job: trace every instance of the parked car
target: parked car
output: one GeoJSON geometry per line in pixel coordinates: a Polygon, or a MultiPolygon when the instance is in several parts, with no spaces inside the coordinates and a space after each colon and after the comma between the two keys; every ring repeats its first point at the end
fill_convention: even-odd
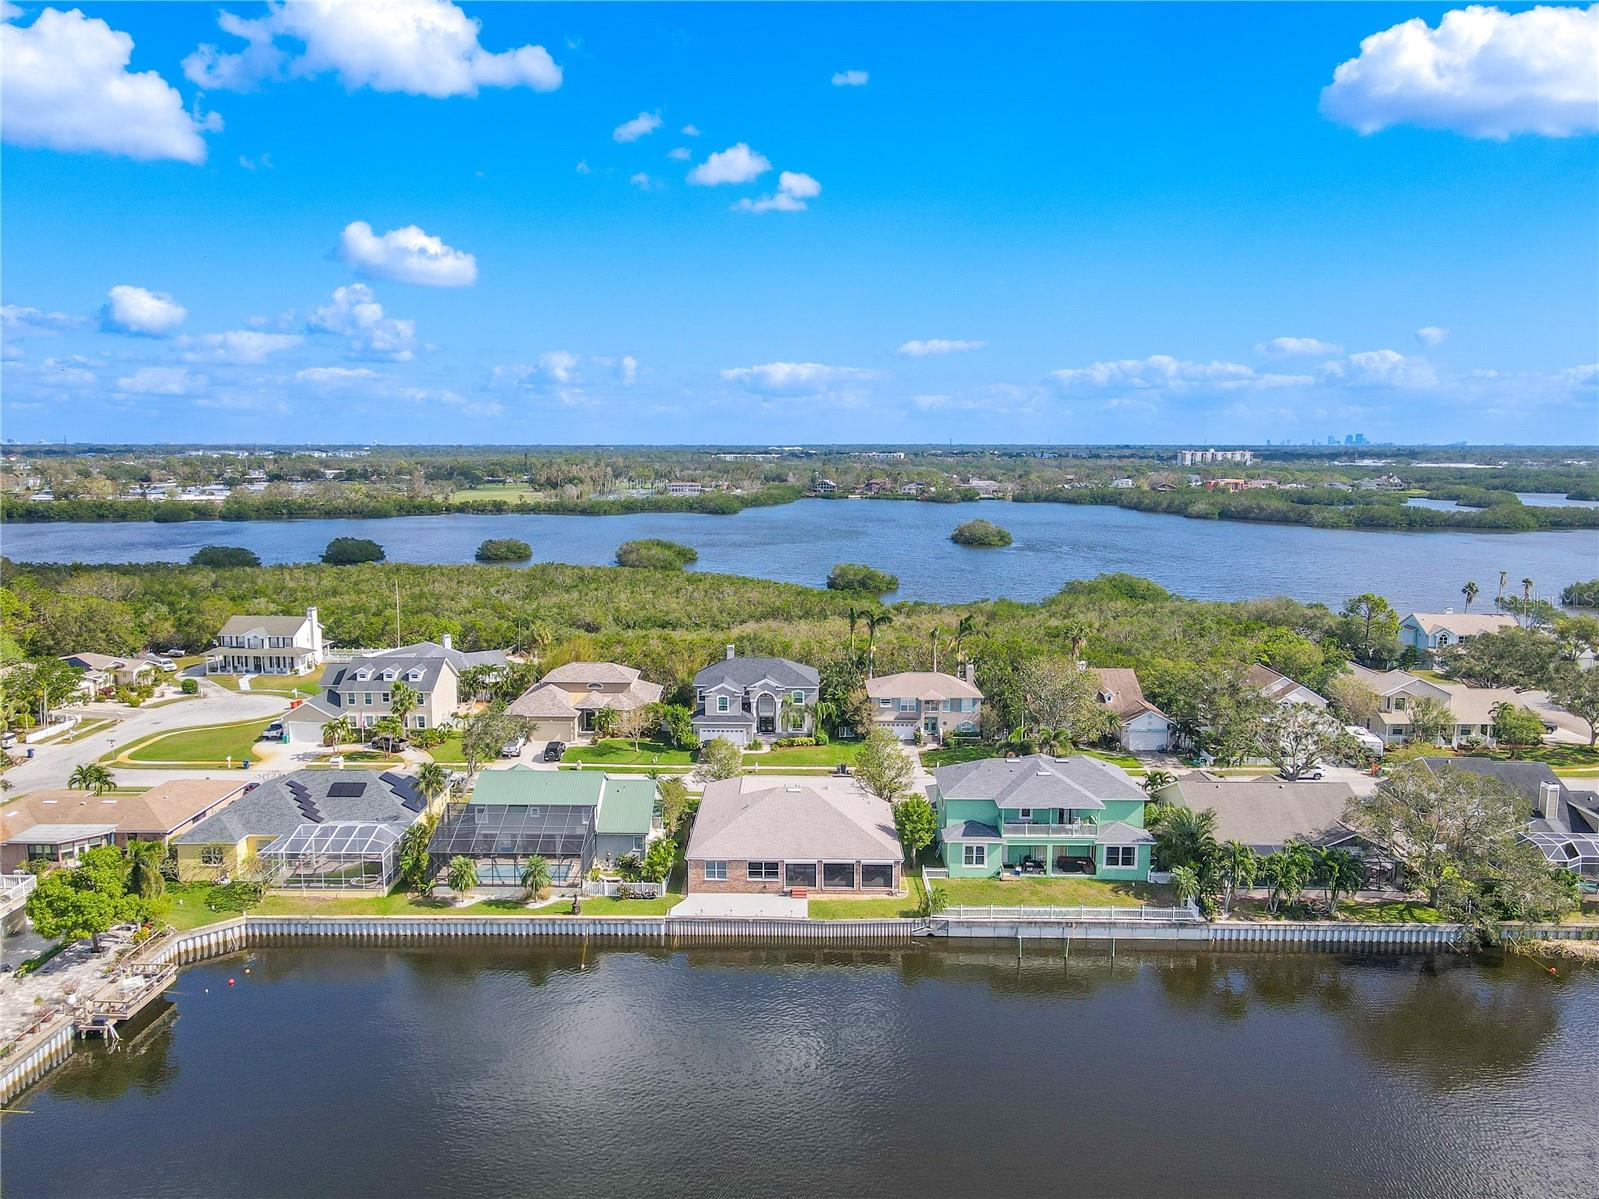
{"type": "Polygon", "coordinates": [[[151,655],[148,660],[151,664],[157,667],[164,672],[176,672],[178,669],[176,662],[169,657],[157,655],[151,655]]]}
{"type": "Polygon", "coordinates": [[[523,737],[518,737],[502,745],[500,752],[500,758],[512,758],[519,757],[527,743],[527,739],[523,737]]]}
{"type": "Polygon", "coordinates": [[[1351,724],[1344,726],[1344,731],[1363,748],[1375,754],[1382,755],[1386,748],[1383,739],[1368,729],[1358,725],[1351,724]]]}
{"type": "Polygon", "coordinates": [[[0,749],[9,749],[15,746],[18,741],[17,735],[13,732],[8,731],[0,735],[0,749]]]}
{"type": "MultiPolygon", "coordinates": [[[[1301,770],[1297,777],[1297,781],[1321,781],[1324,776],[1324,767],[1322,763],[1316,763],[1301,770]]],[[[1279,772],[1279,777],[1285,780],[1294,781],[1291,771],[1283,770],[1279,772]]]]}
{"type": "Polygon", "coordinates": [[[560,762],[567,747],[564,742],[556,740],[548,743],[543,752],[543,762],[560,762]]]}
{"type": "Polygon", "coordinates": [[[370,743],[372,747],[386,753],[396,753],[407,747],[408,741],[404,738],[385,734],[373,737],[370,743]]]}
{"type": "Polygon", "coordinates": [[[284,733],[284,727],[282,721],[272,721],[263,731],[258,740],[282,740],[284,733]]]}

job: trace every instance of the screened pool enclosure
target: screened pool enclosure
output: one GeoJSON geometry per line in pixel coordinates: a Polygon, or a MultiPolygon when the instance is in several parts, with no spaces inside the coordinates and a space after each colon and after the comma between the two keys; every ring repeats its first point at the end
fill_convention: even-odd
{"type": "Polygon", "coordinates": [[[396,855],[402,831],[391,824],[372,822],[303,823],[259,851],[262,865],[271,872],[271,887],[284,889],[365,890],[386,887],[393,879],[397,868],[396,855]]]}
{"type": "Polygon", "coordinates": [[[430,855],[442,870],[453,856],[465,856],[476,862],[479,887],[520,887],[523,868],[529,858],[537,855],[546,859],[554,887],[570,885],[580,881],[594,858],[595,807],[588,805],[544,804],[466,804],[453,806],[441,822],[429,846],[430,855]]]}

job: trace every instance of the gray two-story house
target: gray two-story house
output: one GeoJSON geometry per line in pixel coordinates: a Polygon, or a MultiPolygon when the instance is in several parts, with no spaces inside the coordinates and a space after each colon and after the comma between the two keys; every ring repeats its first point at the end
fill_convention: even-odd
{"type": "Polygon", "coordinates": [[[447,633],[442,643],[424,642],[357,655],[346,663],[331,663],[323,672],[320,695],[292,710],[284,719],[290,741],[320,742],[322,725],[342,716],[358,728],[370,728],[380,719],[393,713],[393,694],[401,682],[418,697],[416,705],[403,719],[407,730],[441,727],[453,718],[463,702],[459,678],[468,670],[480,666],[504,668],[507,660],[502,650],[467,652],[455,649],[447,633]]]}
{"type": "Polygon", "coordinates": [[[814,710],[819,694],[819,674],[814,668],[782,658],[737,656],[733,645],[727,645],[725,659],[699,671],[694,679],[696,700],[693,726],[702,744],[719,737],[741,746],[760,738],[809,735],[814,729],[814,710]]]}

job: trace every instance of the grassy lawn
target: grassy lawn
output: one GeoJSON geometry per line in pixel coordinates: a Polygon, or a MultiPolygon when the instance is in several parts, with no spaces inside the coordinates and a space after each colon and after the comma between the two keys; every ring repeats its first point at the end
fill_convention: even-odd
{"type": "Polygon", "coordinates": [[[1520,760],[1542,762],[1559,771],[1599,771],[1599,748],[1566,744],[1558,745],[1544,745],[1517,751],[1514,755],[1506,751],[1495,750],[1483,751],[1485,755],[1501,760],[1520,760]]]}
{"type": "MultiPolygon", "coordinates": [[[[317,674],[280,676],[262,674],[250,676],[250,693],[264,693],[290,696],[297,690],[303,696],[314,695],[318,689],[318,678],[317,674]]],[[[239,676],[227,675],[208,675],[208,679],[230,690],[239,691],[239,676]]]]}
{"type": "Polygon", "coordinates": [[[245,758],[257,758],[256,743],[269,721],[253,720],[244,722],[186,729],[157,735],[121,748],[103,759],[119,765],[180,762],[204,765],[225,765],[230,754],[235,765],[245,758]]]}
{"type": "Polygon", "coordinates": [[[102,718],[84,721],[78,725],[74,732],[58,740],[56,744],[68,744],[85,739],[120,722],[110,718],[102,718]]]}
{"type": "Polygon", "coordinates": [[[809,899],[808,914],[811,919],[835,920],[915,917],[922,896],[921,877],[912,874],[909,878],[909,893],[904,897],[839,898],[809,899]]]}
{"type": "Polygon", "coordinates": [[[794,766],[834,766],[841,762],[853,763],[859,752],[862,742],[831,742],[827,745],[780,748],[774,748],[758,753],[744,753],[743,760],[745,767],[757,766],[775,769],[794,766]]]}
{"type": "MultiPolygon", "coordinates": [[[[922,764],[929,769],[942,766],[1001,756],[1005,752],[1003,747],[992,745],[961,745],[930,750],[922,755],[922,764]]],[[[1091,749],[1073,749],[1074,754],[1092,757],[1111,763],[1140,776],[1145,772],[1144,766],[1134,757],[1121,753],[1091,749]]]]}
{"type": "MultiPolygon", "coordinates": [[[[400,889],[381,896],[364,895],[268,894],[259,906],[249,910],[252,915],[273,916],[302,915],[349,916],[454,915],[481,916],[515,915],[564,918],[570,914],[570,903],[563,899],[544,909],[528,910],[519,898],[495,898],[460,907],[445,899],[417,897],[400,889]]],[[[167,894],[173,898],[164,920],[180,931],[212,924],[239,914],[214,912],[205,906],[205,896],[211,884],[170,885],[167,894]]],[[[659,900],[585,899],[582,904],[582,916],[659,916],[668,912],[685,897],[679,892],[670,892],[659,900]]]]}
{"type": "Polygon", "coordinates": [[[617,738],[603,740],[591,745],[574,746],[566,751],[562,762],[583,763],[610,766],[690,765],[694,759],[691,751],[675,749],[667,743],[645,739],[639,740],[639,749],[635,751],[633,741],[617,738]]]}
{"type": "Polygon", "coordinates": [[[1099,759],[1118,766],[1127,771],[1139,775],[1146,773],[1144,766],[1135,757],[1126,754],[1096,750],[1078,750],[1081,754],[1099,759]]]}
{"type": "MultiPolygon", "coordinates": [[[[660,899],[629,899],[598,897],[583,898],[580,916],[656,916],[668,914],[685,896],[679,892],[669,891],[660,899]]],[[[562,899],[552,906],[527,913],[538,916],[568,916],[570,912],[570,902],[562,899]]]]}
{"type": "MultiPolygon", "coordinates": [[[[1345,921],[1371,923],[1441,923],[1445,919],[1438,910],[1419,900],[1360,901],[1341,899],[1338,907],[1339,919],[1345,921]]],[[[1246,921],[1296,920],[1324,918],[1310,915],[1297,907],[1284,909],[1275,914],[1269,913],[1265,899],[1242,897],[1235,901],[1232,919],[1246,921]]],[[[1313,899],[1321,898],[1318,890],[1308,894],[1313,899]]]]}
{"type": "Polygon", "coordinates": [[[451,492],[449,497],[450,501],[488,500],[499,499],[515,502],[519,500],[536,498],[539,494],[525,484],[493,484],[451,492]]]}
{"type": "Polygon", "coordinates": [[[1047,879],[1030,877],[1022,879],[934,879],[935,885],[943,889],[950,905],[987,906],[1049,906],[1130,907],[1142,903],[1157,906],[1173,906],[1174,897],[1169,887],[1137,882],[1120,882],[1081,877],[1047,879]]]}
{"type": "Polygon", "coordinates": [[[441,744],[428,751],[433,761],[450,766],[464,766],[466,761],[462,748],[462,740],[460,732],[450,732],[441,744]]]}

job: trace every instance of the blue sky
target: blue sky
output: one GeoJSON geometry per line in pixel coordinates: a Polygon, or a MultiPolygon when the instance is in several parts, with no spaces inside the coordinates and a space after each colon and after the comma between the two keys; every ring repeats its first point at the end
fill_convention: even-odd
{"type": "Polygon", "coordinates": [[[1599,443],[1599,8],[1458,10],[1430,5],[743,6],[426,4],[408,6],[82,4],[80,13],[6,5],[3,177],[4,435],[8,438],[443,442],[1262,441],[1362,432],[1374,440],[1599,443]]]}

